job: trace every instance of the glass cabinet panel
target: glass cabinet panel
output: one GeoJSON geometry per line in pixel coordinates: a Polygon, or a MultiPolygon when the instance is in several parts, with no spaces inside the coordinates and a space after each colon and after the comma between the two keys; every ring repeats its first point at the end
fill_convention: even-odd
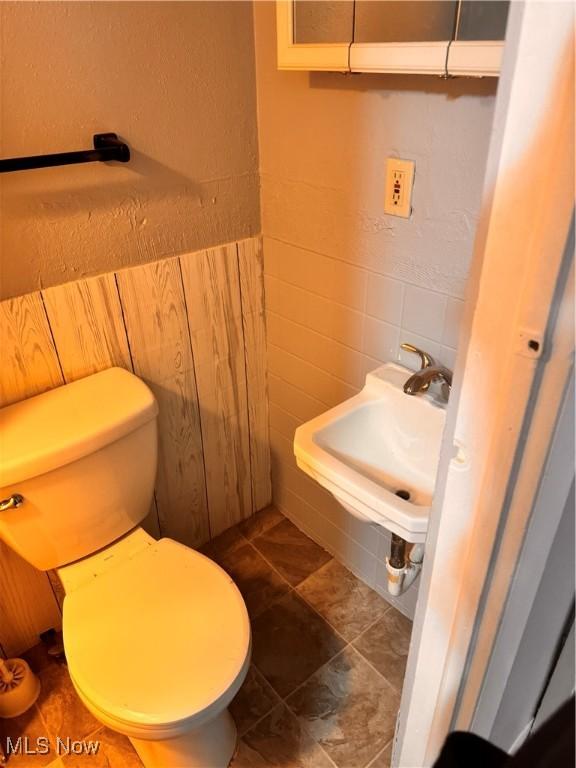
{"type": "Polygon", "coordinates": [[[504,40],[510,1],[504,0],[409,0],[294,0],[293,6],[294,22],[294,43],[298,44],[426,42],[449,40],[469,41],[504,40]]]}
{"type": "Polygon", "coordinates": [[[424,42],[452,40],[455,28],[458,1],[438,0],[355,0],[354,42],[361,43],[424,42]]]}
{"type": "Polygon", "coordinates": [[[334,2],[327,0],[294,0],[294,44],[350,43],[353,39],[354,0],[338,0],[334,2]]]}
{"type": "Polygon", "coordinates": [[[462,0],[456,33],[456,39],[461,41],[504,40],[509,8],[509,0],[462,0]]]}
{"type": "Polygon", "coordinates": [[[278,0],[277,10],[278,38],[278,65],[280,69],[289,69],[367,73],[374,72],[464,76],[498,76],[501,65],[510,0],[278,0]]]}

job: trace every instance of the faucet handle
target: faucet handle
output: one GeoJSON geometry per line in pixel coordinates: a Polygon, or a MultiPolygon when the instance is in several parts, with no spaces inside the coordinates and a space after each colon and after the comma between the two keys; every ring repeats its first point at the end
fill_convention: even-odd
{"type": "Polygon", "coordinates": [[[424,351],[408,343],[401,343],[401,349],[416,354],[420,356],[421,364],[421,370],[436,364],[434,358],[430,355],[424,351]]]}

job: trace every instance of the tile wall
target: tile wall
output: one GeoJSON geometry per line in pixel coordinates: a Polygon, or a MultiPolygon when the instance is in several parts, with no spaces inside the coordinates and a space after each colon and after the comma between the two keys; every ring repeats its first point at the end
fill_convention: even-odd
{"type": "MultiPolygon", "coordinates": [[[[386,361],[397,360],[414,367],[418,361],[398,350],[401,341],[423,348],[449,367],[453,366],[484,175],[497,81],[460,78],[444,81],[432,77],[366,74],[346,76],[329,72],[279,71],[276,63],[274,3],[255,3],[254,11],[262,222],[264,245],[270,415],[274,501],[284,513],[370,585],[386,595],[384,560],[388,550],[388,535],[356,520],[295,466],[291,450],[295,427],[356,393],[363,385],[366,373],[386,361]],[[416,170],[410,219],[404,219],[384,214],[385,167],[388,156],[414,160],[416,170]]],[[[419,581],[396,605],[408,615],[412,613],[419,581]]]]}
{"type": "Polygon", "coordinates": [[[329,494],[296,467],[292,450],[293,435],[296,427],[356,393],[363,386],[366,374],[384,362],[396,360],[409,367],[418,368],[418,360],[398,348],[404,340],[422,348],[450,368],[454,362],[463,303],[461,298],[406,283],[333,258],[267,237],[264,243],[264,258],[272,463],[274,498],[284,513],[408,616],[413,615],[418,582],[401,598],[391,598],[387,592],[384,561],[389,549],[388,531],[375,529],[357,520],[340,507],[329,494]]]}

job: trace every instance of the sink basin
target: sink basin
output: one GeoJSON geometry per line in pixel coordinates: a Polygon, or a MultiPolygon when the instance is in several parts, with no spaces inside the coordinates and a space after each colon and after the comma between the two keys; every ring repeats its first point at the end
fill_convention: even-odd
{"type": "Polygon", "coordinates": [[[351,513],[362,520],[381,525],[410,542],[419,543],[425,541],[431,504],[435,486],[441,441],[445,420],[445,405],[431,394],[405,395],[403,385],[413,372],[397,364],[386,364],[369,374],[360,393],[298,428],[294,440],[294,451],[298,466],[327,490],[351,513]]]}

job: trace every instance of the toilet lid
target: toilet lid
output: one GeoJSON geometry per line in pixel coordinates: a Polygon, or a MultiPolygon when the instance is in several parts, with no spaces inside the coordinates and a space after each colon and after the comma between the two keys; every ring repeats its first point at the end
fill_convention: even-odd
{"type": "Polygon", "coordinates": [[[199,553],[168,539],[163,539],[95,578],[64,598],[63,627],[66,655],[71,675],[81,691],[94,706],[118,720],[149,726],[179,722],[199,714],[230,693],[230,699],[242,681],[250,650],[250,625],[244,601],[231,578],[215,563],[199,553]]]}

